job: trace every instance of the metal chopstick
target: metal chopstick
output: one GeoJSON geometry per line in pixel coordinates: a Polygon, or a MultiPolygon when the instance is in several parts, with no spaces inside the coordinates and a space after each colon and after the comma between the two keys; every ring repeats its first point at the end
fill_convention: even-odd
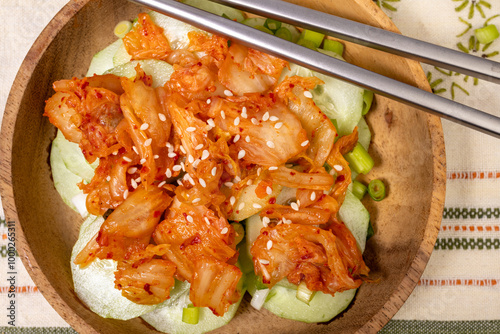
{"type": "Polygon", "coordinates": [[[364,69],[276,37],[247,26],[184,4],[173,0],[130,0],[132,1],[191,24],[205,30],[239,42],[241,44],[273,55],[324,74],[338,78],[370,90],[376,93],[447,119],[490,135],[500,138],[500,118],[441,97],[425,91],[364,69]]]}
{"type": "Polygon", "coordinates": [[[307,29],[317,31],[337,38],[383,51],[469,75],[485,80],[500,84],[500,63],[415,39],[406,36],[356,22],[279,0],[208,0],[284,22],[307,29]]]}

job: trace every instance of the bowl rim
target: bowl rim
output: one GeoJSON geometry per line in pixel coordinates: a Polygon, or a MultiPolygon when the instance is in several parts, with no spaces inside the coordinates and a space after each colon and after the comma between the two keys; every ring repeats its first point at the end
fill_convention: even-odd
{"type": "MultiPolygon", "coordinates": [[[[16,227],[16,248],[24,266],[42,294],[51,301],[51,305],[63,319],[75,329],[79,331],[98,333],[63,300],[57,297],[58,295],[39,266],[30,249],[25,236],[24,231],[18,217],[12,184],[12,145],[16,120],[23,94],[17,92],[24,92],[31,77],[24,73],[32,73],[43,54],[60,31],[85,5],[94,0],[72,0],[65,5],[52,19],[40,34],[28,52],[20,67],[13,83],[7,100],[0,133],[0,155],[5,158],[0,160],[0,192],[6,221],[15,221],[16,227]]],[[[443,131],[440,118],[426,113],[424,116],[428,126],[433,158],[433,173],[432,200],[424,233],[424,238],[417,251],[405,276],[391,296],[377,313],[359,329],[357,333],[373,333],[385,326],[401,307],[416,286],[423,272],[433,250],[440,227],[444,205],[446,182],[446,162],[443,131]]],[[[419,88],[431,91],[429,84],[419,63],[406,59],[408,64],[419,88]]],[[[396,26],[373,2],[364,0],[353,0],[357,2],[372,3],[373,9],[370,13],[380,23],[384,24],[385,28],[400,33],[396,26]]]]}

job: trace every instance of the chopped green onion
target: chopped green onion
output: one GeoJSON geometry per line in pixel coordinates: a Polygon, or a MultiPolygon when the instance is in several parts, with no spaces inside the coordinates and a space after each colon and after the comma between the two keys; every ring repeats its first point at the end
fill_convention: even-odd
{"type": "Polygon", "coordinates": [[[292,38],[292,34],[289,29],[285,28],[286,27],[282,27],[275,31],[275,36],[286,40],[291,42],[293,37],[292,38]]]}
{"type": "Polygon", "coordinates": [[[475,35],[478,41],[482,44],[486,44],[490,43],[496,39],[500,36],[500,34],[498,31],[496,26],[492,24],[491,24],[481,28],[475,30],[475,35]]]}
{"type": "Polygon", "coordinates": [[[357,198],[361,200],[363,198],[367,191],[367,187],[365,185],[358,181],[353,181],[352,186],[352,192],[357,198]]]}
{"type": "Polygon", "coordinates": [[[374,95],[372,91],[366,90],[364,90],[363,99],[363,107],[362,114],[363,116],[367,114],[371,107],[373,100],[374,95]]]}
{"type": "Polygon", "coordinates": [[[256,290],[251,300],[251,306],[258,310],[260,310],[265,302],[266,302],[266,299],[270,291],[270,289],[265,289],[263,290],[256,290]]]}
{"type": "Polygon", "coordinates": [[[245,231],[242,224],[235,222],[230,224],[234,227],[234,229],[236,234],[235,237],[235,243],[236,245],[240,243],[243,239],[245,234],[245,231]]]}
{"type": "Polygon", "coordinates": [[[380,201],[385,198],[386,193],[385,188],[385,184],[379,179],[375,179],[370,182],[368,186],[368,192],[372,199],[376,201],[380,201]]]}
{"type": "Polygon", "coordinates": [[[316,47],[315,43],[311,42],[311,41],[300,38],[297,42],[297,44],[308,48],[316,51],[317,47],[316,47]]]}
{"type": "Polygon", "coordinates": [[[374,231],[373,226],[370,220],[369,223],[367,231],[367,235],[366,240],[370,239],[374,234],[374,231]]]}
{"type": "Polygon", "coordinates": [[[121,21],[115,26],[114,31],[115,36],[116,36],[119,38],[123,38],[132,28],[132,22],[128,21],[121,21]]]}
{"type": "Polygon", "coordinates": [[[271,19],[266,19],[266,20],[264,24],[265,27],[274,32],[281,28],[281,23],[282,22],[271,19]]]}
{"type": "Polygon", "coordinates": [[[192,304],[187,307],[183,308],[182,321],[185,323],[194,325],[199,323],[199,307],[194,307],[192,304]]]}
{"type": "Polygon", "coordinates": [[[362,145],[358,142],[354,149],[350,152],[345,155],[345,159],[350,163],[351,169],[358,173],[367,174],[371,170],[374,165],[374,161],[362,145]]]}
{"type": "Polygon", "coordinates": [[[305,29],[304,29],[301,34],[301,39],[314,43],[315,47],[315,48],[319,48],[323,40],[325,35],[317,32],[305,29]]]}
{"type": "Polygon", "coordinates": [[[327,39],[326,38],[323,42],[323,49],[329,51],[335,52],[337,54],[341,56],[343,55],[344,47],[344,45],[338,41],[327,39]]]}
{"type": "Polygon", "coordinates": [[[307,287],[306,283],[303,281],[298,285],[296,296],[296,298],[305,303],[308,305],[314,295],[314,291],[309,290],[307,287]]]}
{"type": "Polygon", "coordinates": [[[264,32],[265,32],[269,34],[273,35],[273,32],[264,26],[260,25],[257,25],[253,27],[256,29],[264,32]]]}

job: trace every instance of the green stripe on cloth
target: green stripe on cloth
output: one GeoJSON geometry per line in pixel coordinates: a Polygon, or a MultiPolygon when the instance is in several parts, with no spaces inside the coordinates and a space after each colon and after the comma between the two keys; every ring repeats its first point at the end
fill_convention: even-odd
{"type": "Polygon", "coordinates": [[[496,219],[500,218],[500,208],[462,208],[456,207],[452,208],[448,207],[444,208],[443,215],[443,219],[471,219],[496,218],[496,219]]]}
{"type": "Polygon", "coordinates": [[[436,242],[434,246],[434,250],[442,250],[465,249],[463,250],[472,249],[477,249],[481,250],[485,249],[489,250],[493,249],[497,250],[500,249],[500,239],[484,238],[478,238],[474,239],[470,238],[439,238],[436,242]]]}
{"type": "Polygon", "coordinates": [[[500,333],[500,320],[486,321],[430,321],[408,320],[391,320],[378,334],[390,334],[395,333],[416,334],[449,333],[467,333],[496,334],[500,333]]]}
{"type": "Polygon", "coordinates": [[[0,327],[0,333],[4,334],[61,334],[77,334],[77,332],[70,327],[0,327]]]}
{"type": "MultiPolygon", "coordinates": [[[[0,247],[0,256],[3,258],[8,257],[8,247],[7,245],[3,245],[1,246],[0,247]]],[[[15,254],[15,256],[18,257],[19,255],[16,249],[15,254]]]]}

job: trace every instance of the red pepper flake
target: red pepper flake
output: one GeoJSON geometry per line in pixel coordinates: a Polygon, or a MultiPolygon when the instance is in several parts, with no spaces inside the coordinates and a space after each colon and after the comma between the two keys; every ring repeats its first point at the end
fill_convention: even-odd
{"type": "Polygon", "coordinates": [[[200,243],[201,241],[200,237],[197,234],[193,239],[190,244],[193,245],[200,243]]]}
{"type": "Polygon", "coordinates": [[[337,183],[341,182],[345,180],[345,176],[343,175],[339,175],[336,180],[335,182],[337,183]]]}
{"type": "Polygon", "coordinates": [[[161,214],[161,212],[159,211],[155,211],[154,214],[154,218],[158,218],[161,214]]]}
{"type": "Polygon", "coordinates": [[[144,286],[144,290],[150,295],[154,294],[150,291],[150,284],[146,283],[144,286]]]}
{"type": "Polygon", "coordinates": [[[261,233],[263,234],[262,235],[266,236],[269,234],[267,233],[269,232],[265,231],[261,233]]]}
{"type": "Polygon", "coordinates": [[[95,94],[97,99],[101,99],[103,97],[101,93],[98,91],[97,90],[95,94]]]}
{"type": "Polygon", "coordinates": [[[275,204],[276,202],[276,198],[275,197],[271,197],[268,202],[270,203],[268,204],[275,204]]]}
{"type": "Polygon", "coordinates": [[[303,260],[305,260],[313,257],[313,255],[309,253],[304,255],[300,258],[303,260]]]}
{"type": "Polygon", "coordinates": [[[290,172],[290,175],[294,176],[296,173],[294,172],[290,172]]]}

